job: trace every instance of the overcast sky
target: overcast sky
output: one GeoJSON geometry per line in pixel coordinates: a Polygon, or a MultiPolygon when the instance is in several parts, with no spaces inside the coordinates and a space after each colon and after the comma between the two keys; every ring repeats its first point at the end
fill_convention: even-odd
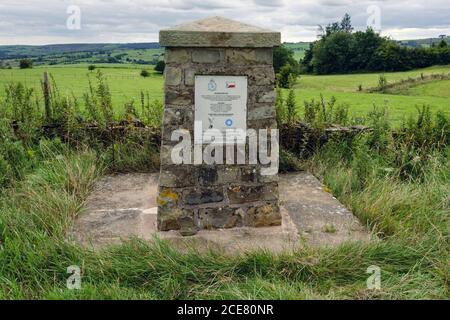
{"type": "Polygon", "coordinates": [[[358,29],[365,29],[368,22],[380,29],[383,35],[388,35],[395,39],[409,39],[435,37],[441,34],[450,35],[450,0],[391,0],[377,1],[355,0],[110,0],[0,0],[0,44],[42,44],[65,43],[110,42],[149,42],[158,41],[158,31],[162,28],[201,18],[218,15],[282,32],[282,41],[310,41],[317,38],[317,25],[325,25],[330,22],[338,20],[347,12],[352,16],[353,25],[358,29]],[[77,19],[77,10],[69,7],[76,5],[80,10],[80,20],[77,19]],[[77,21],[80,21],[80,29],[77,29],[77,21]],[[67,20],[72,23],[67,27],[67,20]]]}

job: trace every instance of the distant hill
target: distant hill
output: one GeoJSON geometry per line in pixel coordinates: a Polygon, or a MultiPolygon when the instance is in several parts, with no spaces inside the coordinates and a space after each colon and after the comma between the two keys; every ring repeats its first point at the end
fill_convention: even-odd
{"type": "MultiPolygon", "coordinates": [[[[98,43],[41,45],[37,46],[27,45],[10,45],[0,46],[0,67],[16,67],[20,59],[27,58],[32,59],[34,65],[45,65],[68,64],[86,63],[90,64],[101,63],[119,63],[142,64],[155,64],[163,57],[164,53],[158,42],[150,42],[148,43],[98,43]]],[[[426,39],[406,40],[397,41],[400,45],[411,47],[428,47],[441,41],[441,38],[430,38],[426,39]]],[[[298,60],[303,58],[305,51],[309,46],[309,42],[285,42],[284,45],[294,51],[294,57],[298,60]]],[[[446,36],[446,41],[450,44],[450,36],[446,36]]]]}
{"type": "Polygon", "coordinates": [[[309,48],[309,42],[299,42],[295,43],[289,42],[284,42],[283,45],[290,49],[294,51],[294,58],[297,60],[299,60],[303,58],[305,51],[305,50],[309,48]]]}
{"type": "MultiPolygon", "coordinates": [[[[397,41],[399,44],[405,46],[414,48],[423,47],[429,47],[440,43],[442,39],[440,38],[428,38],[424,39],[405,40],[401,40],[397,41]]],[[[446,40],[449,45],[450,43],[450,36],[446,36],[444,39],[446,40]]]]}
{"type": "Polygon", "coordinates": [[[4,66],[9,65],[13,66],[17,65],[19,59],[26,58],[32,59],[35,65],[44,64],[63,64],[86,63],[130,63],[155,64],[160,58],[163,52],[157,42],[149,43],[137,43],[115,44],[100,43],[92,44],[62,44],[34,46],[28,45],[14,45],[0,46],[0,60],[4,66]]]}
{"type": "Polygon", "coordinates": [[[81,52],[110,52],[114,50],[127,50],[150,49],[160,49],[159,43],[155,42],[150,43],[138,43],[116,44],[101,43],[89,44],[65,44],[43,45],[38,46],[24,45],[12,45],[0,46],[0,59],[30,58],[48,55],[81,52]]]}

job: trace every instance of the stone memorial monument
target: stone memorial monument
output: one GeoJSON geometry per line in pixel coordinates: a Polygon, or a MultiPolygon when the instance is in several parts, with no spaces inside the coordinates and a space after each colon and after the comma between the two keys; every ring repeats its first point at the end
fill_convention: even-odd
{"type": "Polygon", "coordinates": [[[278,200],[278,137],[276,129],[275,104],[275,80],[273,66],[273,46],[280,46],[280,33],[218,17],[214,17],[189,23],[160,31],[160,43],[165,49],[165,60],[164,113],[161,150],[161,166],[158,197],[158,229],[162,231],[177,230],[183,235],[192,235],[201,229],[274,226],[282,224],[278,200]]]}

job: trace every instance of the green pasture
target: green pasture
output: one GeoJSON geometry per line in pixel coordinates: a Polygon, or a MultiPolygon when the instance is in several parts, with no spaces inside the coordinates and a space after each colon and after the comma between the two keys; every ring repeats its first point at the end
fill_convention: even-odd
{"type": "MultiPolygon", "coordinates": [[[[397,95],[378,93],[367,93],[363,91],[357,91],[360,84],[363,90],[377,86],[380,73],[368,73],[366,74],[329,75],[318,76],[314,75],[301,75],[294,88],[296,95],[297,105],[301,115],[303,108],[302,108],[304,100],[319,99],[321,94],[327,102],[333,96],[337,99],[337,103],[344,103],[349,105],[350,115],[357,117],[365,115],[372,109],[374,104],[380,107],[385,105],[388,109],[391,121],[397,124],[416,112],[416,107],[424,104],[429,105],[432,111],[440,110],[450,115],[450,80],[435,81],[409,88],[406,95],[397,95]]],[[[148,92],[151,99],[162,99],[163,89],[163,76],[153,71],[152,66],[114,64],[96,65],[107,78],[113,99],[114,106],[118,111],[122,110],[124,103],[131,101],[139,102],[141,91],[148,92]],[[146,78],[140,77],[140,71],[144,68],[150,71],[150,76],[146,78]]],[[[54,78],[62,94],[74,95],[81,100],[84,93],[88,90],[89,78],[95,79],[96,71],[89,72],[86,65],[75,65],[71,66],[60,66],[38,67],[23,70],[17,69],[0,69],[0,87],[12,81],[20,81],[40,91],[40,82],[44,71],[48,71],[54,78]]],[[[435,66],[433,67],[405,72],[385,73],[388,83],[396,82],[402,79],[417,78],[421,75],[450,73],[450,66],[435,66]]],[[[4,91],[0,90],[0,97],[4,95],[4,91]]],[[[287,96],[286,90],[283,95],[287,96]]]]}
{"type": "Polygon", "coordinates": [[[309,47],[309,43],[284,43],[283,45],[288,48],[291,49],[294,53],[294,59],[298,61],[304,57],[305,53],[305,52],[309,47]]]}
{"type": "MultiPolygon", "coordinates": [[[[400,123],[411,115],[416,113],[416,107],[424,105],[429,105],[431,110],[435,112],[439,110],[450,115],[450,80],[439,81],[435,81],[410,88],[407,95],[396,95],[390,94],[358,92],[359,85],[364,89],[378,86],[379,73],[368,73],[366,74],[328,75],[302,75],[294,87],[298,106],[303,106],[304,100],[320,99],[321,93],[325,100],[329,101],[333,95],[337,99],[337,103],[343,103],[348,105],[350,114],[355,117],[360,117],[366,115],[375,105],[379,107],[386,106],[391,121],[395,124],[400,123]]],[[[389,83],[395,82],[402,79],[413,78],[417,78],[422,75],[450,73],[450,66],[435,66],[417,70],[403,72],[383,73],[389,83]]],[[[303,109],[304,108],[300,108],[300,113],[303,109]]],[[[287,96],[286,90],[284,95],[287,96]]]]}
{"type": "MultiPolygon", "coordinates": [[[[121,110],[126,102],[133,100],[137,103],[140,99],[140,91],[148,92],[150,99],[162,99],[163,76],[153,71],[153,66],[112,64],[102,65],[97,65],[97,70],[100,70],[105,76],[108,82],[113,99],[113,103],[116,108],[121,110]],[[150,76],[146,78],[140,77],[140,70],[145,69],[150,71],[150,76]]],[[[2,88],[8,83],[13,81],[17,82],[19,81],[36,90],[40,90],[41,81],[44,71],[48,71],[53,76],[61,94],[74,95],[81,100],[84,93],[89,90],[89,79],[95,80],[97,71],[89,71],[86,65],[77,65],[73,66],[59,66],[37,67],[30,69],[4,69],[0,70],[0,87],[2,88]]],[[[0,97],[4,95],[4,90],[0,90],[0,97]]]]}

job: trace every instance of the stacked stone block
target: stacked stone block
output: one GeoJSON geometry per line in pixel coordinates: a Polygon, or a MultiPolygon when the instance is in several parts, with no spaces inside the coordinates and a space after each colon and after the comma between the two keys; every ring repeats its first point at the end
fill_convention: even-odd
{"type": "MultiPolygon", "coordinates": [[[[182,129],[190,132],[193,146],[195,113],[194,106],[195,75],[209,75],[246,76],[248,83],[247,116],[247,129],[276,129],[274,77],[272,53],[272,45],[248,48],[233,41],[233,47],[223,45],[218,41],[205,43],[203,48],[197,41],[195,46],[190,47],[186,43],[179,47],[171,41],[166,41],[165,62],[164,112],[161,153],[161,166],[158,201],[158,230],[178,230],[185,235],[191,235],[202,229],[228,228],[246,226],[255,227],[281,225],[281,218],[278,202],[278,175],[267,176],[261,175],[261,165],[237,164],[217,164],[211,165],[173,164],[171,158],[171,148],[179,142],[170,141],[173,130],[182,129]]],[[[226,151],[224,146],[224,158],[226,158],[226,151]]]]}

